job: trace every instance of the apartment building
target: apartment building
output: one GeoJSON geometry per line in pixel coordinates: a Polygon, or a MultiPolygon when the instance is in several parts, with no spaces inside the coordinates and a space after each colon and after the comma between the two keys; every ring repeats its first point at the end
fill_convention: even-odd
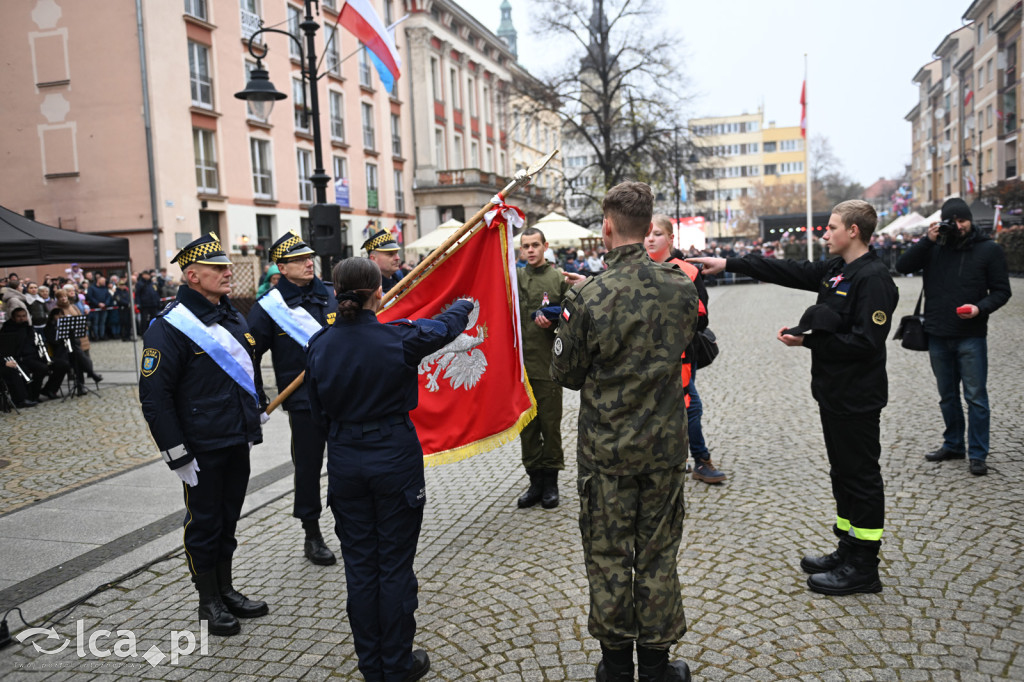
{"type": "Polygon", "coordinates": [[[691,172],[692,203],[697,213],[705,217],[708,237],[718,238],[737,236],[738,223],[744,214],[741,199],[755,192],[759,186],[769,187],[780,184],[806,185],[806,146],[799,126],[778,127],[771,121],[765,127],[762,110],[757,113],[692,119],[688,124],[701,164],[691,172]]]}
{"type": "Polygon", "coordinates": [[[950,196],[976,197],[980,191],[1003,180],[1018,179],[1024,152],[1018,142],[1020,101],[1019,73],[1021,58],[1022,2],[1013,0],[974,0],[963,14],[964,25],[945,36],[934,51],[933,60],[923,66],[912,80],[919,87],[919,101],[905,117],[912,126],[912,180],[918,205],[931,208],[950,196]]]}
{"type": "MultiPolygon", "coordinates": [[[[167,265],[179,248],[204,232],[216,232],[231,252],[254,251],[264,254],[285,230],[308,230],[307,209],[313,202],[313,144],[296,41],[277,33],[262,34],[263,65],[276,89],[287,94],[265,121],[256,119],[245,102],[232,96],[243,89],[256,62],[248,48],[248,39],[261,25],[278,27],[298,37],[304,12],[301,0],[142,0],[138,3],[85,3],[66,0],[30,0],[7,8],[0,30],[8,64],[0,75],[3,145],[9,160],[0,171],[0,204],[65,229],[128,237],[136,269],[167,265]]],[[[418,235],[412,210],[411,123],[401,92],[408,80],[404,72],[393,93],[384,92],[364,52],[350,34],[336,25],[341,0],[319,0],[313,19],[322,25],[315,40],[322,76],[317,83],[325,171],[331,178],[327,201],[341,205],[344,243],[358,248],[362,235],[378,226],[418,235]]],[[[371,0],[386,23],[395,18],[395,0],[371,0]]],[[[403,56],[408,53],[400,31],[397,44],[403,56]]]]}

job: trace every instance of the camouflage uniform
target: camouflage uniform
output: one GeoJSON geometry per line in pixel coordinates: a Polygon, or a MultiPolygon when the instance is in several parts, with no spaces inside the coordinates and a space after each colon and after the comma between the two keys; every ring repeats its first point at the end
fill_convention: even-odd
{"type": "Polygon", "coordinates": [[[537,404],[537,417],[524,428],[521,435],[522,457],[524,466],[528,471],[541,469],[564,470],[564,456],[561,443],[562,387],[550,378],[551,351],[555,336],[556,322],[548,329],[539,328],[533,321],[533,313],[544,307],[561,305],[565,293],[569,287],[562,275],[550,265],[545,262],[535,268],[529,265],[517,269],[525,367],[537,404]]]}
{"type": "Polygon", "coordinates": [[[616,248],[606,255],[607,270],[569,290],[552,353],[551,376],[565,387],[581,390],[578,436],[580,526],[591,597],[589,631],[606,647],[619,650],[636,644],[652,649],[667,648],[687,631],[676,567],[684,513],[682,488],[687,450],[687,429],[681,373],[683,354],[695,331],[698,305],[697,289],[686,275],[675,267],[652,262],[640,242],[616,248]]]}

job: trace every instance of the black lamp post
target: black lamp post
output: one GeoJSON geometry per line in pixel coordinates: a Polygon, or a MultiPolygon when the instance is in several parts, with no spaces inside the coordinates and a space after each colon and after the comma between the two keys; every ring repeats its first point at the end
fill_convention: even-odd
{"type": "Polygon", "coordinates": [[[313,246],[323,257],[321,273],[330,273],[330,255],[341,255],[340,210],[336,204],[328,204],[326,188],[330,177],[325,172],[321,147],[320,112],[319,108],[317,62],[315,36],[320,24],[313,20],[311,0],[304,0],[305,16],[299,27],[305,35],[306,46],[304,50],[301,40],[289,32],[273,28],[261,28],[249,38],[249,52],[257,61],[256,68],[250,72],[250,79],[243,91],[235,93],[236,98],[246,100],[251,115],[266,122],[275,101],[288,97],[276,89],[270,81],[268,72],[262,68],[262,59],[268,54],[269,48],[254,41],[262,33],[278,33],[287,36],[296,43],[299,49],[303,90],[303,113],[307,120],[312,117],[312,128],[315,166],[310,179],[315,191],[315,204],[309,208],[310,227],[312,234],[313,246]]]}

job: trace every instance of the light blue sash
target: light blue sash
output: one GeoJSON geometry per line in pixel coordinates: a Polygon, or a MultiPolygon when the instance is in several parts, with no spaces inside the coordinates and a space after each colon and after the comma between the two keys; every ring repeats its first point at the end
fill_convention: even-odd
{"type": "Polygon", "coordinates": [[[259,303],[278,326],[291,338],[304,348],[313,334],[319,331],[323,327],[309,312],[300,306],[289,308],[285,302],[279,290],[275,288],[260,299],[259,303]]]}
{"type": "Polygon", "coordinates": [[[215,363],[222,369],[259,404],[259,398],[255,387],[252,361],[247,351],[225,328],[218,324],[204,325],[185,305],[178,303],[163,317],[167,322],[184,334],[206,352],[215,363]]]}

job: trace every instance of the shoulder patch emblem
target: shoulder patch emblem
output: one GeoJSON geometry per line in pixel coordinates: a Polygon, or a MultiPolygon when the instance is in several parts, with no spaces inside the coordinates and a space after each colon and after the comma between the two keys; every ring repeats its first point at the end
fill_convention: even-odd
{"type": "Polygon", "coordinates": [[[336,312],[331,312],[326,315],[326,319],[327,325],[333,325],[335,321],[336,317],[336,312]]]}
{"type": "Polygon", "coordinates": [[[250,333],[246,332],[244,335],[246,339],[250,344],[252,346],[256,346],[254,338],[250,333]]]}
{"type": "Polygon", "coordinates": [[[141,372],[142,376],[147,377],[151,376],[157,369],[161,358],[160,352],[154,348],[147,348],[144,351],[141,363],[141,372]]]}
{"type": "Polygon", "coordinates": [[[887,317],[885,312],[881,310],[876,310],[872,315],[872,320],[875,324],[880,326],[885,324],[887,317]]]}
{"type": "Polygon", "coordinates": [[[563,350],[563,345],[561,337],[556,337],[553,346],[553,351],[556,356],[560,356],[563,350]]]}

